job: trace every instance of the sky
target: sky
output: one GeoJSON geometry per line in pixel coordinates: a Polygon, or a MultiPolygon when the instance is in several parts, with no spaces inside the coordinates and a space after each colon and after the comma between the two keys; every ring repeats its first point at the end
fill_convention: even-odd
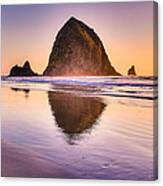
{"type": "Polygon", "coordinates": [[[147,2],[131,2],[93,3],[59,4],[25,5],[3,5],[1,9],[1,28],[2,64],[1,75],[8,75],[11,68],[14,64],[23,65],[26,60],[30,61],[32,69],[41,74],[47,66],[50,53],[57,34],[60,29],[71,16],[81,20],[94,30],[100,38],[111,62],[111,63],[119,73],[126,75],[131,65],[135,65],[136,69],[138,75],[153,75],[153,1],[147,2]]]}

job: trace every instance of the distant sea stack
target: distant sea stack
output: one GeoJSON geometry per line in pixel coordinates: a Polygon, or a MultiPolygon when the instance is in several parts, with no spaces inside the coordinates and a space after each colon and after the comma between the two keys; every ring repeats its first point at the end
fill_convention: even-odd
{"type": "Polygon", "coordinates": [[[128,71],[128,75],[136,76],[135,66],[133,64],[128,71]]]}
{"type": "Polygon", "coordinates": [[[102,75],[106,76],[111,75],[115,76],[120,75],[111,64],[106,53],[103,45],[100,39],[94,31],[82,22],[73,17],[71,17],[65,24],[58,33],[56,37],[49,59],[48,65],[43,74],[45,76],[71,76],[102,75]]]}
{"type": "Polygon", "coordinates": [[[33,71],[31,68],[29,61],[26,61],[23,66],[24,67],[21,67],[17,65],[16,65],[13,67],[12,68],[10,71],[9,77],[10,76],[38,76],[38,74],[34,72],[33,71]]]}

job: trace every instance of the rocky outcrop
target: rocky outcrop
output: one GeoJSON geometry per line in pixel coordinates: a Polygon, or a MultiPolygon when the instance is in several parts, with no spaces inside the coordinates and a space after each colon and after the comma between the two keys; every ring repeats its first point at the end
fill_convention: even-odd
{"type": "Polygon", "coordinates": [[[26,61],[23,66],[24,67],[21,67],[17,65],[16,65],[13,67],[12,68],[10,71],[9,77],[10,76],[38,76],[38,74],[34,72],[33,71],[30,66],[30,65],[29,61],[26,61]]]}
{"type": "Polygon", "coordinates": [[[82,22],[73,17],[72,16],[65,24],[58,33],[51,52],[48,65],[43,74],[45,76],[72,76],[93,75],[120,75],[111,64],[106,53],[103,45],[100,39],[94,31],[82,22]]]}
{"type": "Polygon", "coordinates": [[[133,64],[128,71],[128,75],[136,76],[135,66],[133,64]]]}

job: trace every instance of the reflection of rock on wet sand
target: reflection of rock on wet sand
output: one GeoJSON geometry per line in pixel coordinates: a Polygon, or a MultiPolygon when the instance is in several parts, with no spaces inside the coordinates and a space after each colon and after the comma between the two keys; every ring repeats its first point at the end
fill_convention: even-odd
{"type": "Polygon", "coordinates": [[[29,96],[29,94],[30,90],[28,89],[24,89],[16,88],[12,88],[10,89],[17,92],[18,91],[23,91],[25,94],[25,98],[28,98],[29,96]]]}
{"type": "Polygon", "coordinates": [[[48,94],[49,100],[49,104],[50,102],[52,112],[55,118],[58,125],[69,138],[69,143],[73,145],[72,140],[77,137],[80,133],[83,133],[86,129],[90,129],[96,121],[104,109],[105,108],[105,104],[101,102],[99,98],[85,97],[81,97],[74,95],[66,93],[59,93],[49,92],[48,94]]]}

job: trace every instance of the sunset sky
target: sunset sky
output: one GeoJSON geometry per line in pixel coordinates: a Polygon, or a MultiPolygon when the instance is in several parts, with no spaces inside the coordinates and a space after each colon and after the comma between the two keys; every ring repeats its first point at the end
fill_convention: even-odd
{"type": "Polygon", "coordinates": [[[1,22],[2,26],[1,31],[2,29],[2,75],[8,75],[11,68],[14,64],[23,65],[25,60],[29,60],[33,70],[39,73],[43,72],[48,63],[48,59],[56,36],[59,30],[70,17],[73,16],[91,26],[101,39],[103,43],[109,58],[113,66],[121,73],[125,76],[130,66],[134,64],[136,67],[137,74],[142,75],[153,75],[153,2],[130,2],[122,3],[116,2],[112,3],[76,4],[60,4],[38,5],[14,5],[2,6],[1,12],[2,16],[1,22]]]}

